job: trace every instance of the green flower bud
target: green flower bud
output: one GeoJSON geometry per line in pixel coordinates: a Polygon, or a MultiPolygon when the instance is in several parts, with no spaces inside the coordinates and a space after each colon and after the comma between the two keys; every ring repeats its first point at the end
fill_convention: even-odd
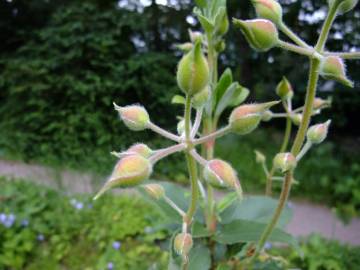
{"type": "Polygon", "coordinates": [[[280,103],[277,101],[273,101],[275,102],[271,102],[259,104],[254,104],[242,105],[234,109],[231,114],[229,119],[229,123],[233,131],[234,132],[243,135],[247,134],[251,132],[256,129],[262,119],[264,112],[274,105],[280,103]]]}
{"type": "Polygon", "coordinates": [[[291,115],[291,119],[294,125],[299,126],[302,121],[302,114],[298,113],[296,114],[291,115]]]}
{"type": "Polygon", "coordinates": [[[206,166],[204,168],[204,177],[206,181],[213,185],[217,187],[229,187],[234,188],[238,179],[235,171],[230,164],[226,162],[219,159],[215,159],[207,162],[206,166]]]}
{"type": "Polygon", "coordinates": [[[293,97],[293,89],[291,85],[287,79],[285,78],[287,77],[283,77],[279,84],[277,85],[276,90],[277,95],[283,100],[286,100],[293,97]]]}
{"type": "Polygon", "coordinates": [[[181,136],[185,134],[185,120],[183,119],[179,121],[177,125],[177,133],[181,136]]]}
{"type": "Polygon", "coordinates": [[[163,187],[161,185],[157,184],[147,184],[142,186],[148,195],[153,198],[157,200],[158,200],[164,197],[165,193],[165,191],[163,187]]]}
{"type": "Polygon", "coordinates": [[[139,105],[131,105],[123,107],[118,106],[114,102],[115,111],[116,109],[119,113],[121,118],[124,123],[129,129],[134,131],[138,131],[146,129],[148,124],[150,121],[149,115],[144,107],[139,105]]]}
{"type": "Polygon", "coordinates": [[[346,70],[345,65],[343,61],[340,57],[334,56],[330,56],[322,58],[320,68],[320,75],[322,75],[325,79],[334,80],[339,82],[349,87],[353,87],[353,82],[349,80],[346,76],[346,70]]]}
{"type": "Polygon", "coordinates": [[[275,26],[271,21],[263,19],[247,20],[240,20],[234,19],[234,24],[240,28],[252,48],[258,51],[267,51],[277,45],[278,41],[278,32],[275,26]]]}
{"type": "Polygon", "coordinates": [[[210,94],[210,90],[209,86],[206,86],[202,91],[194,95],[194,96],[192,99],[192,104],[194,108],[199,109],[203,107],[207,102],[209,100],[210,94]]]}
{"type": "MultiPolygon", "coordinates": [[[[341,14],[343,14],[350,11],[357,5],[358,1],[359,0],[343,0],[340,4],[338,8],[338,12],[341,14]]],[[[328,0],[330,7],[333,4],[334,0],[328,0]]]]}
{"type": "Polygon", "coordinates": [[[329,120],[326,122],[321,124],[317,124],[310,127],[307,133],[307,139],[313,144],[319,144],[323,142],[326,138],[328,133],[329,126],[331,122],[331,120],[329,120]]]}
{"type": "Polygon", "coordinates": [[[146,158],[150,157],[150,156],[153,152],[147,145],[142,143],[138,143],[131,146],[126,152],[129,153],[134,154],[138,154],[146,158]]]}
{"type": "Polygon", "coordinates": [[[278,153],[275,157],[273,161],[274,167],[279,170],[283,173],[295,169],[297,162],[296,158],[290,153],[278,153]]]}
{"type": "Polygon", "coordinates": [[[191,42],[187,42],[185,43],[176,45],[176,47],[184,52],[188,52],[193,48],[193,44],[191,42]]]}
{"type": "Polygon", "coordinates": [[[270,121],[273,117],[273,113],[269,110],[266,110],[264,113],[263,111],[262,118],[261,120],[266,122],[270,121]]]}
{"type": "Polygon", "coordinates": [[[117,187],[123,188],[130,187],[137,185],[147,179],[151,175],[152,171],[152,166],[149,160],[145,158],[138,154],[133,154],[124,157],[118,161],[109,179],[103,187],[94,198],[95,199],[99,198],[103,193],[112,188],[117,187]]]}
{"type": "Polygon", "coordinates": [[[208,84],[209,78],[209,69],[207,61],[204,55],[201,50],[201,43],[197,42],[191,51],[184,55],[180,61],[178,66],[177,75],[177,81],[180,88],[183,92],[192,96],[201,91],[208,84]]]}
{"type": "Polygon", "coordinates": [[[256,162],[261,164],[265,162],[266,162],[266,158],[264,154],[261,152],[257,150],[255,150],[256,162]]]}
{"type": "Polygon", "coordinates": [[[252,2],[255,8],[258,17],[269,20],[278,25],[282,22],[282,8],[280,4],[277,1],[273,0],[252,0],[252,2]]]}
{"type": "Polygon", "coordinates": [[[217,35],[218,34],[221,36],[226,34],[229,28],[229,21],[227,16],[226,13],[225,14],[217,31],[217,35]]]}
{"type": "Polygon", "coordinates": [[[187,233],[180,233],[175,237],[174,242],[174,249],[176,252],[178,254],[182,256],[187,256],[193,245],[193,242],[191,234],[187,233]]]}

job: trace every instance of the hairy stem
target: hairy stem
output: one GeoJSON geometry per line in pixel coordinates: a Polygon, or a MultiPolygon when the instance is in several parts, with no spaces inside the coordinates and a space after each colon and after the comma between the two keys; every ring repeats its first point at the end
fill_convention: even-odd
{"type": "Polygon", "coordinates": [[[208,141],[213,140],[216,138],[223,136],[227,134],[231,131],[231,127],[230,126],[226,126],[226,127],[220,129],[214,132],[200,138],[193,141],[193,144],[196,145],[204,143],[208,141]]]}
{"type": "Polygon", "coordinates": [[[181,138],[178,136],[167,131],[163,129],[151,122],[149,122],[147,126],[148,128],[162,136],[169,139],[174,141],[179,142],[181,141],[181,138]]]}
{"type": "Polygon", "coordinates": [[[327,56],[336,56],[340,57],[344,59],[360,59],[360,52],[324,52],[324,55],[327,56]]]}
{"type": "Polygon", "coordinates": [[[315,57],[318,58],[322,57],[312,48],[306,48],[298,46],[295,45],[281,40],[279,40],[277,44],[277,46],[286,50],[294,52],[298,54],[304,55],[309,57],[311,58],[315,57]]]}
{"type": "Polygon", "coordinates": [[[281,22],[278,27],[279,27],[280,30],[286,35],[294,42],[298,45],[304,48],[311,49],[311,46],[310,46],[295,34],[285,23],[281,22]]]}
{"type": "Polygon", "coordinates": [[[154,164],[161,159],[172,154],[183,150],[187,147],[186,144],[182,143],[175,145],[165,148],[157,150],[149,159],[152,164],[154,164]]]}

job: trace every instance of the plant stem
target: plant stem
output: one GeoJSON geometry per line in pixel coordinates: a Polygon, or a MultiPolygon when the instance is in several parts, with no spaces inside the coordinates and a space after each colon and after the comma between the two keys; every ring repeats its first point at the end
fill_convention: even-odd
{"type": "Polygon", "coordinates": [[[296,160],[299,161],[301,160],[304,155],[308,152],[312,145],[313,144],[309,141],[306,141],[305,145],[304,146],[296,157],[296,160]]]}
{"type": "Polygon", "coordinates": [[[323,51],[326,41],[328,37],[329,32],[333,22],[336,16],[337,10],[341,2],[341,0],[334,0],[331,5],[326,18],[322,27],[318,41],[315,47],[316,50],[320,53],[323,51]]]}
{"type": "Polygon", "coordinates": [[[327,56],[336,56],[340,57],[344,59],[360,59],[360,52],[324,52],[324,55],[327,56]]]}
{"type": "MultiPolygon", "coordinates": [[[[184,221],[188,224],[188,228],[191,223],[196,210],[197,201],[198,197],[197,171],[197,165],[194,158],[191,155],[189,151],[192,149],[188,149],[186,152],[186,158],[190,177],[191,185],[191,200],[189,208],[184,221]]],[[[190,125],[191,117],[191,100],[190,96],[187,95],[186,99],[185,110],[185,132],[186,140],[189,142],[191,139],[190,135],[191,129],[190,125]]]]}
{"type": "Polygon", "coordinates": [[[285,23],[281,22],[278,26],[281,31],[285,34],[293,41],[298,45],[304,48],[311,49],[311,46],[310,46],[295,34],[285,23]]]}
{"type": "Polygon", "coordinates": [[[157,150],[149,159],[150,160],[152,164],[154,164],[161,159],[167,156],[172,154],[183,150],[187,147],[186,144],[182,143],[175,145],[165,148],[157,150]]]}
{"type": "Polygon", "coordinates": [[[178,136],[167,131],[163,129],[151,122],[149,122],[147,126],[148,128],[162,136],[174,141],[179,142],[181,141],[181,138],[178,136]]]}
{"type": "Polygon", "coordinates": [[[199,109],[196,111],[196,115],[194,125],[191,131],[191,136],[189,137],[193,138],[195,137],[197,133],[201,123],[202,117],[203,109],[199,109]]]}
{"type": "Polygon", "coordinates": [[[220,129],[214,132],[200,138],[193,141],[193,144],[196,145],[201,144],[214,139],[225,135],[231,131],[231,127],[230,126],[226,126],[226,127],[220,129]]]}
{"type": "Polygon", "coordinates": [[[298,54],[304,55],[309,57],[311,58],[315,57],[317,58],[322,57],[312,48],[306,48],[298,46],[295,45],[281,40],[279,40],[277,44],[277,46],[286,50],[294,52],[298,54]]]}

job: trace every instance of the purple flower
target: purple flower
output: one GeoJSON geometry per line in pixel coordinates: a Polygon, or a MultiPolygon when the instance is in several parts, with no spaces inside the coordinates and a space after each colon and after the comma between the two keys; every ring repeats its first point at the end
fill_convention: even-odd
{"type": "Polygon", "coordinates": [[[38,234],[37,239],[40,243],[41,242],[45,240],[45,238],[43,234],[38,234]]]}
{"type": "Polygon", "coordinates": [[[272,248],[272,244],[270,242],[266,242],[264,246],[264,249],[267,250],[271,249],[272,248]]]}
{"type": "Polygon", "coordinates": [[[75,204],[75,208],[79,210],[83,209],[84,205],[82,202],[78,202],[75,204]]]}
{"type": "Polygon", "coordinates": [[[107,265],[107,269],[110,270],[114,269],[114,264],[111,262],[110,261],[107,265]]]}
{"type": "Polygon", "coordinates": [[[3,223],[7,220],[7,215],[4,213],[0,213],[0,222],[3,223]]]}
{"type": "Polygon", "coordinates": [[[3,213],[1,213],[0,216],[0,222],[7,228],[8,228],[12,227],[16,219],[16,216],[15,215],[11,213],[12,214],[7,215],[3,213]]]}
{"type": "Polygon", "coordinates": [[[121,243],[118,241],[114,241],[112,245],[112,246],[115,250],[119,250],[121,246],[121,243]]]}
{"type": "Polygon", "coordinates": [[[29,220],[25,219],[23,219],[21,223],[21,224],[23,227],[27,227],[29,224],[29,220]]]}

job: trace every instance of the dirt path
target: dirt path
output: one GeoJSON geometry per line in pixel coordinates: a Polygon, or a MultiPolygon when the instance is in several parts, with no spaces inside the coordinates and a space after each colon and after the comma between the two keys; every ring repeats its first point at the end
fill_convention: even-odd
{"type": "MultiPolygon", "coordinates": [[[[306,201],[295,201],[290,203],[295,215],[287,228],[288,232],[296,236],[306,236],[312,233],[319,233],[327,238],[336,239],[342,242],[354,245],[360,245],[360,218],[353,219],[348,225],[344,225],[341,221],[337,219],[328,207],[320,205],[313,204],[306,201]]],[[[40,184],[44,184],[56,188],[61,188],[76,193],[94,193],[93,184],[98,183],[105,180],[89,174],[84,174],[73,171],[61,171],[56,169],[44,167],[37,165],[26,164],[19,162],[0,160],[0,176],[6,176],[12,178],[22,178],[30,180],[40,184]]]]}

